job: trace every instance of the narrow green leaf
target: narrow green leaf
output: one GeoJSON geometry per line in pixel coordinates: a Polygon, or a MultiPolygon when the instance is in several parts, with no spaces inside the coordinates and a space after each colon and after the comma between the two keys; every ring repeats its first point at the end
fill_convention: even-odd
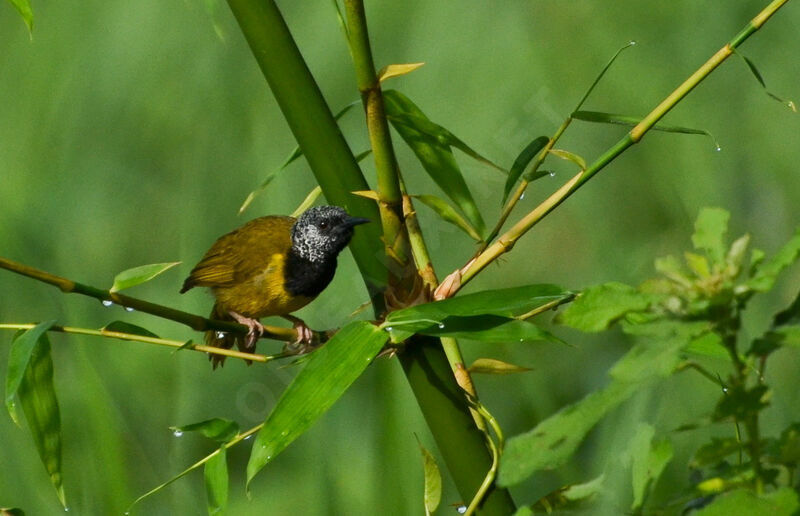
{"type": "Polygon", "coordinates": [[[117,320],[108,324],[100,330],[105,331],[123,333],[155,338],[159,338],[159,336],[140,326],[117,320]]]}
{"type": "Polygon", "coordinates": [[[226,449],[223,445],[219,450],[221,452],[205,463],[204,473],[207,501],[208,514],[211,516],[225,514],[228,502],[229,480],[226,453],[226,449]]]}
{"type": "Polygon", "coordinates": [[[440,504],[442,491],[442,482],[440,470],[433,455],[417,439],[423,461],[424,483],[424,503],[426,516],[429,516],[434,513],[440,504]]]}
{"type": "Polygon", "coordinates": [[[632,46],[636,45],[635,41],[631,40],[626,44],[619,48],[597,76],[594,81],[585,93],[573,111],[579,110],[596,86],[618,57],[623,51],[632,46]]]}
{"type": "Polygon", "coordinates": [[[634,288],[624,284],[615,282],[590,287],[582,292],[555,320],[560,323],[585,332],[597,332],[602,331],[629,312],[646,310],[653,301],[654,296],[639,292],[634,288]]]}
{"type": "Polygon", "coordinates": [[[778,252],[773,258],[756,266],[752,279],[748,281],[747,286],[754,291],[763,292],[771,290],[779,274],[787,267],[795,262],[800,254],[800,228],[798,228],[793,236],[778,252]]]}
{"type": "Polygon", "coordinates": [[[394,328],[390,332],[393,342],[400,342],[410,337],[407,333],[411,328],[416,328],[415,333],[440,337],[445,336],[481,341],[496,342],[523,342],[546,341],[564,343],[549,332],[526,320],[519,320],[493,315],[480,315],[467,317],[454,316],[448,317],[438,324],[431,324],[425,321],[420,321],[421,327],[415,324],[411,325],[404,325],[394,328]]]}
{"type": "Polygon", "coordinates": [[[699,279],[706,279],[710,277],[711,273],[711,269],[707,258],[704,256],[689,252],[685,252],[684,255],[689,268],[699,279]]]}
{"type": "Polygon", "coordinates": [[[17,392],[28,426],[41,459],[62,506],[67,507],[62,481],[61,460],[62,447],[60,419],[60,413],[53,382],[53,365],[49,340],[46,333],[39,335],[17,392]]]}
{"type": "Polygon", "coordinates": [[[730,213],[723,209],[719,208],[702,208],[695,223],[695,231],[691,238],[695,249],[706,251],[714,267],[718,269],[722,269],[726,266],[725,259],[726,255],[725,236],[727,232],[730,213]]]}
{"type": "Polygon", "coordinates": [[[578,166],[581,171],[585,170],[587,166],[585,159],[578,155],[569,151],[561,149],[550,149],[549,153],[554,155],[562,159],[572,162],[578,166]]]}
{"type": "Polygon", "coordinates": [[[294,211],[290,216],[296,218],[298,217],[310,207],[314,204],[314,202],[318,199],[322,192],[321,187],[317,185],[306,197],[303,201],[294,211]]]}
{"type": "Polygon", "coordinates": [[[391,64],[383,67],[377,74],[379,82],[383,82],[387,79],[400,76],[405,75],[419,68],[425,64],[423,61],[418,63],[398,64],[391,64]]]}
{"type": "Polygon", "coordinates": [[[50,320],[38,324],[27,331],[18,333],[12,342],[9,354],[7,373],[6,378],[5,403],[10,416],[16,424],[20,424],[19,417],[16,409],[15,398],[28,368],[34,350],[41,337],[55,324],[56,320],[50,320]]]}
{"type": "Polygon", "coordinates": [[[753,490],[743,488],[719,495],[708,505],[692,513],[696,516],[728,516],[733,515],[764,516],[793,516],[800,506],[797,492],[789,487],[783,487],[759,497],[753,490]]]}
{"type": "Polygon", "coordinates": [[[30,4],[29,0],[10,0],[10,2],[15,8],[23,19],[29,31],[29,33],[32,32],[33,24],[33,13],[30,4]]]}
{"type": "MultiPolygon", "coordinates": [[[[277,176],[280,173],[292,163],[304,154],[298,144],[290,153],[284,161],[279,167],[268,174],[259,186],[254,191],[250,192],[238,211],[240,216],[258,195],[264,191],[267,187],[277,176]]],[[[335,120],[339,120],[343,116],[355,106],[361,104],[360,100],[349,103],[334,116],[335,120]]],[[[338,4],[334,2],[337,6],[338,11],[338,4]]]]}
{"type": "MultiPolygon", "coordinates": [[[[590,111],[576,111],[572,113],[571,117],[575,119],[590,122],[620,125],[632,127],[638,124],[642,119],[642,117],[638,117],[600,112],[590,111]]],[[[711,133],[705,130],[678,126],[673,126],[657,123],[650,129],[658,131],[685,134],[703,135],[708,136],[712,141],[716,149],[720,148],[716,139],[711,133]]]]}
{"type": "Polygon", "coordinates": [[[187,425],[169,427],[174,432],[178,432],[182,433],[189,432],[198,432],[207,437],[219,443],[225,443],[236,437],[239,431],[239,426],[236,422],[222,418],[214,418],[204,421],[187,425]]]}
{"type": "Polygon", "coordinates": [[[532,370],[531,368],[519,366],[499,360],[490,358],[478,358],[468,367],[468,371],[472,374],[497,374],[502,375],[507,374],[527,372],[532,370]]]}
{"type": "Polygon", "coordinates": [[[437,213],[443,220],[452,224],[459,228],[466,233],[472,238],[478,242],[482,242],[482,238],[478,233],[476,229],[453,208],[443,200],[433,195],[412,195],[417,199],[437,213]]]}
{"type": "Polygon", "coordinates": [[[725,259],[726,265],[726,270],[725,272],[727,277],[734,279],[740,274],[747,248],[749,244],[750,238],[750,234],[745,234],[734,242],[729,249],[725,259]]]}
{"type": "Polygon", "coordinates": [[[263,428],[259,432],[254,442],[247,468],[247,481],[248,485],[259,471],[293,441],[307,430],[344,392],[360,375],[388,340],[388,334],[368,322],[356,321],[344,326],[322,347],[310,354],[305,366],[287,388],[268,417],[263,428]]]}
{"type": "Polygon", "coordinates": [[[151,280],[162,273],[180,264],[182,262],[169,262],[167,263],[159,263],[144,265],[125,270],[116,275],[112,286],[110,292],[115,292],[132,287],[151,280]]]}
{"type": "Polygon", "coordinates": [[[768,96],[786,106],[796,113],[798,112],[796,104],[791,100],[784,99],[769,91],[762,75],[757,68],[754,62],[736,50],[735,53],[743,59],[751,72],[762,87],[768,96]]]}
{"type": "Polygon", "coordinates": [[[536,138],[527,145],[516,158],[509,172],[507,180],[505,184],[502,203],[505,204],[506,200],[527,166],[542,149],[547,145],[550,140],[548,136],[541,136],[536,138]]]}
{"type": "Polygon", "coordinates": [[[405,96],[395,90],[385,90],[383,93],[388,117],[395,129],[414,152],[424,169],[444,192],[462,211],[480,235],[484,234],[485,224],[450,148],[457,141],[448,136],[449,132],[428,120],[419,108],[405,96]]]}

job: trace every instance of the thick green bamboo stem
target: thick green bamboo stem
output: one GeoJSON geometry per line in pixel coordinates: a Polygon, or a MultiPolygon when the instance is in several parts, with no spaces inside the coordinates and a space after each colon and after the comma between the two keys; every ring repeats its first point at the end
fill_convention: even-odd
{"type": "MultiPolygon", "coordinates": [[[[229,5],[265,77],[286,120],[328,201],[346,208],[349,213],[377,220],[381,217],[373,202],[350,193],[370,189],[323,96],[306,65],[278,9],[273,0],[228,0],[229,5]]],[[[380,246],[381,232],[378,224],[366,224],[354,234],[350,247],[376,307],[383,306],[379,288],[386,284],[386,269],[382,262],[384,253],[380,246]]]]}
{"type": "Polygon", "coordinates": [[[669,95],[638,124],[616,144],[601,156],[584,171],[577,174],[537,207],[518,222],[478,256],[454,274],[458,275],[458,281],[449,283],[447,292],[441,292],[439,297],[450,297],[490,263],[511,249],[517,240],[585,183],[628,148],[641,140],[648,131],[703,80],[731,55],[733,51],[762,26],[781,7],[789,0],[775,0],[766,7],[733,38],[669,95]]]}

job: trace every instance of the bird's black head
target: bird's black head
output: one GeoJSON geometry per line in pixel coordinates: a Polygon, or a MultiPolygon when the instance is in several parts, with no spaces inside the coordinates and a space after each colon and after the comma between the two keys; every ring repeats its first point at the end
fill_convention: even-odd
{"type": "Polygon", "coordinates": [[[292,249],[299,256],[311,262],[322,262],[336,257],[348,244],[353,234],[353,227],[370,221],[368,219],[351,217],[342,208],[335,206],[320,206],[309,209],[300,216],[292,228],[292,249]]]}

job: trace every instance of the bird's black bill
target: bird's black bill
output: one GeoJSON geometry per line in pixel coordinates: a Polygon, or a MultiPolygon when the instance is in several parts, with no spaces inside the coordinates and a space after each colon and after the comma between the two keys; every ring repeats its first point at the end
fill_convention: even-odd
{"type": "Polygon", "coordinates": [[[344,221],[344,226],[349,227],[354,227],[354,226],[362,224],[371,222],[371,220],[366,218],[350,217],[349,217],[344,221]]]}

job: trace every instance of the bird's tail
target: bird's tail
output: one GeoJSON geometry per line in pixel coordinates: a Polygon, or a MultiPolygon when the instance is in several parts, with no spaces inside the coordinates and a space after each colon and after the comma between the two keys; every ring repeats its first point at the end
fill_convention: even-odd
{"type": "MultiPolygon", "coordinates": [[[[241,349],[244,344],[244,336],[216,330],[210,330],[205,333],[205,342],[207,346],[230,349],[236,344],[241,349]]],[[[233,317],[225,310],[220,308],[218,303],[215,303],[209,318],[213,320],[226,321],[234,321],[233,317]]],[[[211,361],[213,369],[224,364],[226,356],[217,354],[209,354],[209,360],[211,361]]],[[[247,361],[248,365],[251,361],[247,361]]]]}

